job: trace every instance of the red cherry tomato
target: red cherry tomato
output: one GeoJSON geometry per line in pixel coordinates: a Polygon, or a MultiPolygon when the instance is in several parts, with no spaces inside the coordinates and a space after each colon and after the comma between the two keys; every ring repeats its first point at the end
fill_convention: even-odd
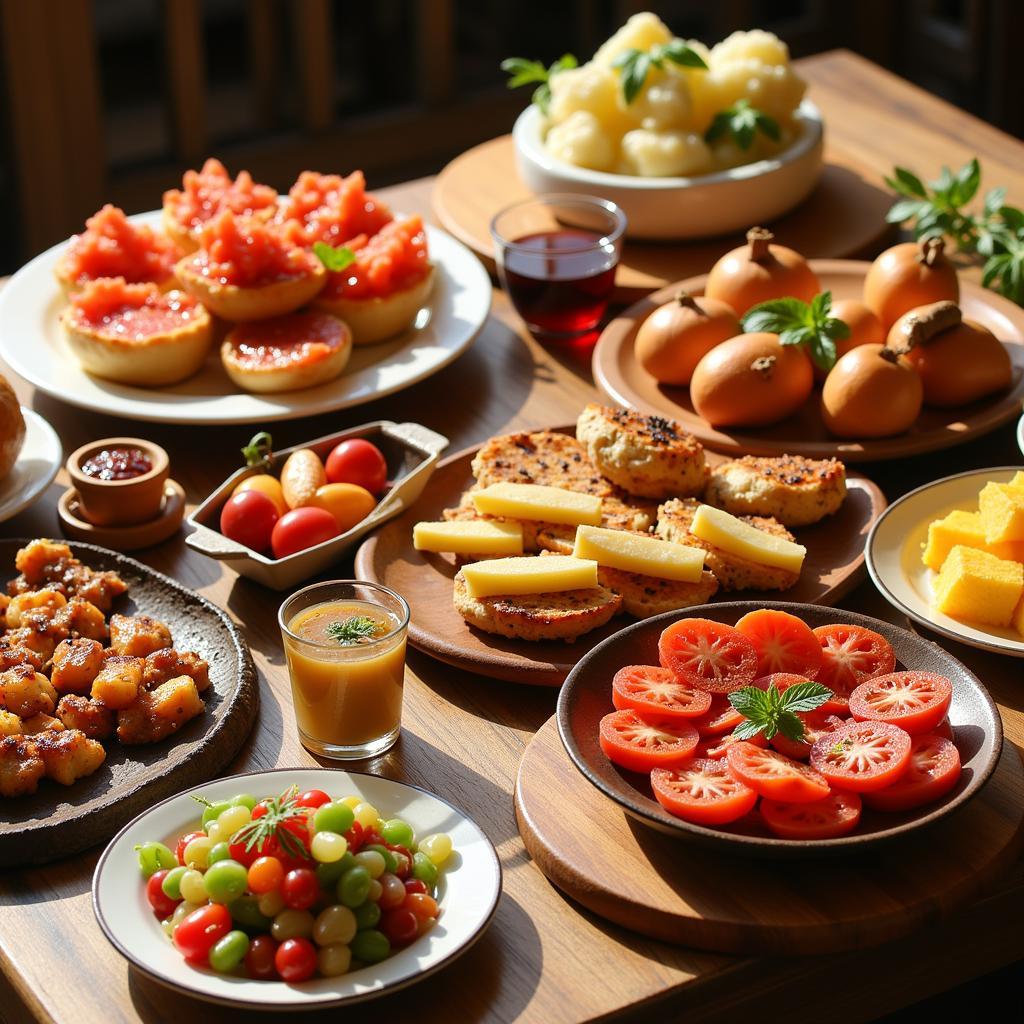
{"type": "Polygon", "coordinates": [[[678,766],[691,757],[699,739],[696,728],[684,719],[671,720],[651,718],[643,719],[633,710],[613,712],[603,717],[599,727],[599,743],[603,752],[615,764],[632,771],[645,772],[657,767],[668,768],[678,766]]]}
{"type": "Polygon", "coordinates": [[[296,800],[296,805],[302,807],[317,808],[331,801],[331,797],[325,792],[321,790],[314,789],[301,793],[296,800]]]}
{"type": "Polygon", "coordinates": [[[729,769],[736,778],[760,795],[773,800],[790,803],[804,803],[824,799],[830,792],[829,782],[815,769],[789,758],[775,750],[757,747],[750,743],[741,741],[733,744],[727,749],[726,758],[729,769]]]}
{"type": "Polygon", "coordinates": [[[378,927],[388,939],[393,946],[404,946],[411,942],[417,937],[419,925],[419,918],[411,910],[404,907],[399,907],[392,909],[386,910],[382,916],[378,927]]]}
{"type": "Polygon", "coordinates": [[[439,912],[438,904],[434,898],[427,894],[408,894],[402,906],[409,910],[419,919],[436,918],[439,912]]]}
{"type": "Polygon", "coordinates": [[[328,481],[332,483],[339,482],[356,484],[376,495],[384,490],[387,480],[387,463],[379,449],[371,443],[363,439],[356,438],[343,441],[332,450],[326,461],[325,468],[328,481]]]}
{"type": "Polygon", "coordinates": [[[315,903],[320,894],[319,882],[315,871],[308,868],[300,868],[289,871],[286,875],[281,885],[281,894],[287,907],[298,910],[306,910],[315,903]]]}
{"type": "Polygon", "coordinates": [[[845,699],[861,683],[873,677],[893,672],[895,665],[895,655],[889,642],[879,634],[869,629],[851,624],[831,624],[815,628],[813,632],[822,647],[823,662],[816,680],[830,688],[837,700],[845,699]]]}
{"type": "Polygon", "coordinates": [[[232,929],[232,919],[225,905],[213,903],[202,907],[185,916],[174,931],[173,940],[175,946],[191,963],[206,963],[210,949],[214,944],[232,929]]]}
{"type": "Polygon", "coordinates": [[[182,836],[179,840],[175,848],[175,855],[178,861],[179,865],[185,865],[184,852],[186,848],[194,839],[206,837],[206,833],[202,831],[195,831],[182,836]]]}
{"type": "Polygon", "coordinates": [[[757,800],[757,794],[733,775],[724,760],[694,758],[678,769],[654,769],[651,774],[651,783],[654,794],[659,803],[673,815],[696,824],[717,825],[729,823],[740,819],[753,808],[757,800]]]}
{"type": "Polygon", "coordinates": [[[312,507],[299,507],[291,510],[278,520],[272,531],[271,544],[274,558],[279,559],[317,545],[339,534],[338,525],[333,515],[323,509],[312,507]]]}
{"type": "Polygon", "coordinates": [[[317,954],[315,946],[308,939],[298,937],[285,940],[276,950],[274,962],[277,972],[285,982],[294,983],[304,981],[313,976],[317,966],[317,954]]]}
{"type": "Polygon", "coordinates": [[[727,693],[751,683],[757,674],[757,652],[752,642],[732,626],[703,618],[688,618],[679,620],[666,628],[659,638],[659,660],[664,667],[669,669],[685,684],[714,693],[727,693]]]}
{"type": "Polygon", "coordinates": [[[704,715],[711,707],[711,695],[706,691],[684,684],[668,669],[657,666],[633,665],[618,670],[612,680],[612,703],[619,710],[632,709],[646,715],[651,715],[672,719],[693,719],[704,715]]]}
{"type": "Polygon", "coordinates": [[[230,539],[255,551],[262,552],[269,549],[274,528],[279,519],[279,512],[273,501],[260,491],[248,490],[233,494],[221,509],[220,526],[222,534],[230,539]]]}
{"type": "Polygon", "coordinates": [[[799,840],[817,840],[839,837],[852,831],[858,824],[861,814],[861,799],[856,793],[835,791],[822,800],[802,803],[784,803],[767,799],[761,801],[760,813],[771,831],[781,838],[799,840]]]}
{"type": "Polygon", "coordinates": [[[811,749],[810,764],[836,788],[858,792],[872,791],[885,788],[895,782],[907,768],[910,759],[911,737],[907,732],[897,726],[875,721],[851,721],[820,737],[811,749]]]}
{"type": "Polygon", "coordinates": [[[821,644],[807,624],[801,619],[787,612],[775,609],[758,609],[743,616],[736,624],[736,629],[750,639],[757,651],[758,659],[758,675],[780,672],[795,673],[810,679],[816,679],[823,660],[821,644]]]}
{"type": "Polygon", "coordinates": [[[408,894],[429,894],[426,884],[421,879],[412,878],[404,881],[404,886],[408,894]]]}
{"type": "Polygon", "coordinates": [[[931,733],[946,716],[951,702],[952,685],[946,677],[934,673],[915,671],[903,671],[874,678],[857,686],[849,698],[850,713],[858,720],[875,720],[897,725],[913,735],[931,733]]]}
{"type": "Polygon", "coordinates": [[[356,820],[345,834],[348,845],[348,848],[353,854],[358,853],[363,846],[369,841],[366,834],[367,830],[356,820]]]}
{"type": "Polygon", "coordinates": [[[248,976],[258,980],[271,980],[277,977],[277,970],[275,964],[275,957],[278,944],[270,935],[264,934],[253,938],[246,954],[244,962],[248,976]]]}
{"type": "Polygon", "coordinates": [[[935,734],[927,734],[913,737],[909,764],[906,770],[893,784],[882,790],[866,794],[864,800],[870,807],[885,811],[904,811],[935,801],[954,788],[961,776],[961,762],[958,750],[950,740],[935,734]]]}
{"type": "Polygon", "coordinates": [[[169,872],[166,868],[152,874],[146,883],[146,896],[154,912],[161,918],[169,917],[181,901],[173,899],[165,894],[162,889],[162,884],[169,872]]]}

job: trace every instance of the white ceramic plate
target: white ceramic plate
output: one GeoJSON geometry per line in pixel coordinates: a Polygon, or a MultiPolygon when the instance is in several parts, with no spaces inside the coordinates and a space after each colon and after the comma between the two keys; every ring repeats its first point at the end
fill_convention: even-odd
{"type": "MultiPolygon", "coordinates": [[[[19,270],[0,293],[0,352],[14,371],[46,394],[90,410],[145,421],[198,424],[261,423],[310,416],[363,404],[413,385],[442,369],[468,348],[489,314],[492,293],[490,279],[475,255],[446,232],[427,226],[428,249],[438,269],[434,291],[412,330],[390,341],[356,348],[342,377],[314,388],[273,395],[258,395],[239,391],[223,371],[216,346],[199,374],[171,387],[148,389],[108,382],[85,373],[71,353],[57,319],[65,300],[52,272],[66,242],[52,247],[19,270]]],[[[133,222],[159,225],[159,211],[130,217],[133,222]]]]}
{"type": "Polygon", "coordinates": [[[1024,454],[1024,416],[1022,416],[1017,425],[1017,440],[1020,451],[1024,454]]]}
{"type": "Polygon", "coordinates": [[[956,509],[977,510],[977,495],[986,482],[1007,482],[1022,467],[997,467],[962,473],[927,484],[909,493],[888,507],[871,530],[866,545],[866,561],[871,578],[885,598],[895,607],[926,627],[945,636],[978,648],[1024,658],[1024,639],[1012,629],[973,625],[947,616],[932,608],[932,581],[936,574],[922,563],[921,554],[930,523],[956,509]]]}
{"type": "Polygon", "coordinates": [[[321,1008],[366,1000],[406,986],[438,970],[473,944],[492,918],[501,890],[501,868],[492,844],[474,822],[441,799],[415,787],[364,774],[322,769],[282,769],[218,779],[167,799],[136,818],[113,839],[100,858],[93,880],[93,907],[102,931],[119,952],[150,978],[183,993],[225,1005],[282,1011],[321,1008]],[[336,978],[318,978],[298,984],[258,981],[189,966],[164,934],[147,901],[133,845],[152,839],[173,846],[179,836],[199,824],[198,806],[190,797],[191,792],[216,801],[244,791],[260,797],[281,792],[296,784],[300,790],[319,788],[337,797],[357,793],[387,815],[405,818],[420,836],[443,830],[452,836],[455,852],[443,872],[438,897],[441,913],[438,922],[426,935],[382,962],[336,978]]]}
{"type": "Polygon", "coordinates": [[[26,426],[26,433],[23,447],[13,468],[6,478],[0,482],[0,522],[7,520],[31,505],[52,483],[63,461],[63,450],[60,440],[51,425],[42,417],[30,409],[21,407],[26,426]]]}

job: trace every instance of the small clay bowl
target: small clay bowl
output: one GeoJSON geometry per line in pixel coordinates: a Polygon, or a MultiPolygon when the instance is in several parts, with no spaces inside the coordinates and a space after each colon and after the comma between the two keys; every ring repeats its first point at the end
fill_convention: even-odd
{"type": "Polygon", "coordinates": [[[84,445],[69,455],[66,467],[78,496],[81,512],[90,523],[103,527],[131,526],[153,520],[160,515],[164,497],[164,486],[169,473],[169,460],[166,451],[158,445],[140,438],[126,437],[104,438],[84,445]],[[152,467],[148,472],[123,480],[104,480],[85,474],[81,468],[89,459],[103,451],[116,448],[140,449],[148,456],[152,467]]]}
{"type": "Polygon", "coordinates": [[[129,526],[97,526],[86,520],[82,511],[78,491],[74,488],[68,488],[58,501],[58,512],[64,534],[74,539],[87,541],[122,552],[134,551],[154,546],[167,539],[180,529],[185,510],[185,494],[181,485],[171,478],[165,482],[165,497],[160,514],[155,518],[140,524],[129,526]]]}

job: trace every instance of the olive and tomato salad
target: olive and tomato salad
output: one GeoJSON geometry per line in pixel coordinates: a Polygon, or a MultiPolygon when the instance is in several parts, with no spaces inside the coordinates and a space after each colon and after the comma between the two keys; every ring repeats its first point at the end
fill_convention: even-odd
{"type": "Polygon", "coordinates": [[[136,847],[148,902],[174,946],[190,964],[223,973],[291,983],[344,974],[354,967],[378,963],[427,932],[438,919],[437,887],[442,867],[452,854],[452,839],[444,832],[417,838],[411,825],[400,818],[383,819],[374,806],[354,795],[336,799],[318,789],[301,792],[294,786],[281,795],[258,800],[247,793],[216,804],[200,800],[204,808],[196,828],[180,835],[173,850],[156,840],[136,847]]]}
{"type": "Polygon", "coordinates": [[[626,770],[649,774],[654,796],[667,811],[683,820],[706,826],[757,825],[757,817],[777,837],[796,840],[832,839],[857,829],[863,805],[882,812],[903,812],[936,801],[955,787],[961,776],[961,760],[947,716],[953,689],[949,679],[931,672],[897,671],[893,648],[881,634],[854,624],[832,624],[812,629],[799,618],[782,610],[760,609],[745,615],[733,626],[701,618],[681,619],[666,628],[659,639],[659,666],[633,665],[621,668],[611,681],[614,710],[600,721],[599,743],[609,760],[626,770]]]}

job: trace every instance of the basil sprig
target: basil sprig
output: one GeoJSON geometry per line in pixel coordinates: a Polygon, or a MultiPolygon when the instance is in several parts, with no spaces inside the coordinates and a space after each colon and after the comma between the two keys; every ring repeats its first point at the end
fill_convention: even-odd
{"type": "Polygon", "coordinates": [[[347,269],[355,260],[355,253],[349,248],[344,246],[334,247],[326,243],[319,241],[313,244],[313,251],[327,270],[337,272],[347,269]]]}
{"type": "Polygon", "coordinates": [[[798,716],[797,712],[809,712],[823,705],[832,695],[832,690],[819,683],[808,681],[791,686],[781,692],[771,682],[766,690],[751,685],[728,694],[729,703],[746,718],[732,733],[737,740],[748,740],[761,733],[769,741],[778,733],[795,742],[801,742],[805,739],[803,722],[798,716]]]}
{"type": "Polygon", "coordinates": [[[702,56],[682,39],[674,38],[667,44],[654,44],[647,52],[634,48],[627,49],[613,61],[613,66],[620,70],[623,96],[627,105],[632,103],[643,87],[651,67],[662,69],[666,60],[684,67],[707,69],[707,65],[702,56]]]}
{"type": "Polygon", "coordinates": [[[757,130],[773,141],[779,142],[781,135],[780,127],[775,119],[752,105],[747,99],[743,98],[728,108],[717,113],[705,133],[704,140],[710,143],[728,133],[739,148],[744,151],[748,150],[753,143],[757,130]]]}
{"type": "Polygon", "coordinates": [[[539,83],[532,96],[532,102],[539,107],[543,114],[547,115],[551,98],[550,79],[558,73],[578,67],[578,60],[574,55],[566,53],[546,68],[540,61],[516,57],[508,58],[502,61],[500,67],[511,76],[507,83],[507,88],[516,88],[529,84],[539,83]]]}
{"type": "Polygon", "coordinates": [[[827,373],[835,364],[837,357],[836,341],[850,337],[850,327],[842,320],[831,316],[832,293],[827,291],[817,295],[810,304],[794,298],[772,300],[753,307],[741,320],[746,332],[767,332],[777,334],[782,345],[804,345],[815,364],[827,373]]]}

